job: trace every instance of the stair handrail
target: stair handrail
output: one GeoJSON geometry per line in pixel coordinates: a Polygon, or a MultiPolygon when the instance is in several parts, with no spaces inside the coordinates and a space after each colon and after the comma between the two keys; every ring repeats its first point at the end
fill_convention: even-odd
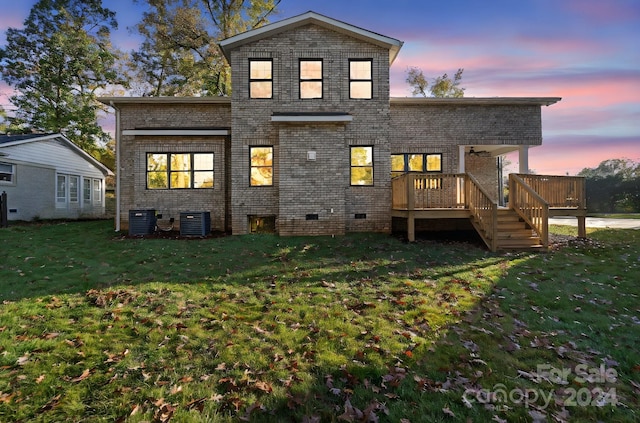
{"type": "Polygon", "coordinates": [[[465,184],[465,191],[466,205],[472,217],[479,228],[483,239],[492,252],[497,251],[498,233],[498,206],[497,201],[493,199],[472,174],[467,173],[466,178],[469,183],[465,184]]]}
{"type": "Polygon", "coordinates": [[[549,204],[519,176],[515,174],[509,174],[509,207],[515,211],[524,221],[534,229],[540,238],[543,247],[547,248],[549,243],[548,221],[549,215],[549,204]]]}

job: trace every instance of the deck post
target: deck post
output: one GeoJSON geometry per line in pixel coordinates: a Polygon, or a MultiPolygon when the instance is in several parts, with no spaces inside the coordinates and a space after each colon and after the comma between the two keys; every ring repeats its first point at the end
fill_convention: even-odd
{"type": "Polygon", "coordinates": [[[584,238],[586,238],[586,216],[577,216],[578,223],[577,228],[578,226],[578,236],[584,238]]]}
{"type": "Polygon", "coordinates": [[[411,174],[407,174],[407,212],[407,237],[409,242],[415,242],[415,180],[415,175],[411,174]]]}
{"type": "Polygon", "coordinates": [[[3,191],[0,195],[0,227],[8,227],[7,205],[7,196],[6,192],[3,191]]]}

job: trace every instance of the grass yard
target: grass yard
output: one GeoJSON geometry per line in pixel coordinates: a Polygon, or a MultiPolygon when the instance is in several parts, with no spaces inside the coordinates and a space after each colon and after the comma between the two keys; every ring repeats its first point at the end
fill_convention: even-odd
{"type": "Polygon", "coordinates": [[[0,421],[253,422],[531,422],[599,421],[632,422],[640,420],[640,230],[590,230],[588,240],[575,239],[575,227],[551,227],[559,243],[547,254],[516,253],[495,255],[473,244],[420,241],[410,244],[383,234],[355,234],[339,237],[290,237],[255,235],[201,239],[132,239],[113,232],[111,221],[13,225],[0,231],[0,421]]]}

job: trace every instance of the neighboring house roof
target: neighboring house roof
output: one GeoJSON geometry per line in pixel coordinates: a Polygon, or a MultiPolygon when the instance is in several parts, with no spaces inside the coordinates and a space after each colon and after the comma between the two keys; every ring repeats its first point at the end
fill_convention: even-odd
{"type": "Polygon", "coordinates": [[[105,176],[109,176],[113,175],[113,172],[92,156],[83,150],[61,134],[22,134],[18,135],[0,135],[0,149],[7,147],[28,143],[45,141],[55,139],[63,143],[71,150],[85,159],[101,171],[105,176]]]}
{"type": "Polygon", "coordinates": [[[286,31],[302,26],[310,24],[314,24],[379,46],[389,50],[389,64],[392,64],[404,42],[374,32],[310,11],[303,14],[286,19],[251,30],[245,32],[223,40],[219,44],[228,62],[230,62],[230,52],[234,49],[248,43],[256,41],[286,31]]]}

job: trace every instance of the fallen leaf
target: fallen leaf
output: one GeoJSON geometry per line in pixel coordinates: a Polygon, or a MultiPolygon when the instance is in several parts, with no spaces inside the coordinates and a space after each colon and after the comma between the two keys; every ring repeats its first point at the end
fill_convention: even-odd
{"type": "Polygon", "coordinates": [[[71,379],[70,378],[70,382],[76,383],[81,381],[89,377],[91,372],[90,373],[90,369],[85,369],[81,375],[75,378],[71,379]]]}
{"type": "Polygon", "coordinates": [[[457,416],[448,408],[450,407],[444,407],[442,410],[444,414],[454,418],[457,416]]]}
{"type": "Polygon", "coordinates": [[[27,353],[17,359],[16,364],[20,366],[24,366],[28,361],[30,356],[29,353],[27,353]]]}

